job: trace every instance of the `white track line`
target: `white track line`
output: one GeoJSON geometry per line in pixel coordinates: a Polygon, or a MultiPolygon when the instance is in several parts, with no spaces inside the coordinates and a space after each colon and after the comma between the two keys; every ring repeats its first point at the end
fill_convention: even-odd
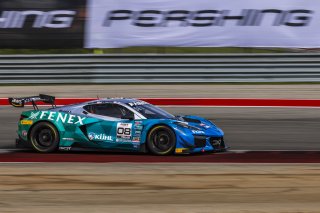
{"type": "Polygon", "coordinates": [[[12,152],[23,151],[27,149],[0,149],[0,154],[4,153],[8,153],[12,152]]]}

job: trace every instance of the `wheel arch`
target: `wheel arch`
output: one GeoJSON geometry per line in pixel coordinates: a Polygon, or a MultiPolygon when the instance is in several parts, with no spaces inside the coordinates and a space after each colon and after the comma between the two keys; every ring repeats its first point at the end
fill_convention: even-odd
{"type": "Polygon", "coordinates": [[[154,128],[158,126],[165,126],[169,128],[174,132],[176,138],[176,134],[175,131],[171,126],[166,123],[157,123],[152,125],[151,125],[148,127],[146,135],[148,135],[150,131],[154,128]]]}
{"type": "MultiPolygon", "coordinates": [[[[144,144],[143,144],[147,152],[149,153],[150,151],[147,145],[148,136],[151,130],[158,126],[165,126],[172,130],[172,131],[174,134],[174,136],[177,142],[177,136],[176,132],[171,126],[166,123],[155,123],[157,124],[150,125],[150,128],[149,126],[146,132],[144,144]]],[[[176,144],[175,145],[176,147],[176,144]]]]}
{"type": "Polygon", "coordinates": [[[39,120],[37,121],[31,125],[31,126],[28,131],[27,138],[29,142],[30,140],[30,134],[32,131],[32,130],[36,125],[37,124],[41,122],[49,123],[53,125],[53,127],[57,130],[59,138],[59,142],[60,140],[60,135],[61,135],[58,127],[52,122],[48,120],[39,120]]]}

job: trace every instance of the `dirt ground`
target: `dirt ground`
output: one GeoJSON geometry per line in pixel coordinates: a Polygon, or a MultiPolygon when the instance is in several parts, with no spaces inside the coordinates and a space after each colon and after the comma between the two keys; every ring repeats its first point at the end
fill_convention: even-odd
{"type": "Polygon", "coordinates": [[[79,163],[0,163],[0,212],[31,212],[35,213],[68,212],[129,212],[156,213],[160,212],[185,213],[191,212],[210,213],[313,213],[320,213],[320,164],[196,164],[150,164],[116,163],[99,164],[89,163],[85,164],[79,163]]]}

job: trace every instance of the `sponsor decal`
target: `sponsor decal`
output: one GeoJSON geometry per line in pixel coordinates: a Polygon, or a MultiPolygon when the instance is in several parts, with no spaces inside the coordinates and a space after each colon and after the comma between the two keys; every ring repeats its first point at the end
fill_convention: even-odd
{"type": "Polygon", "coordinates": [[[59,110],[59,112],[70,113],[72,112],[69,110],[59,110]]]}
{"type": "Polygon", "coordinates": [[[143,101],[140,101],[136,102],[132,102],[127,104],[132,107],[133,106],[138,106],[147,104],[147,103],[143,101]]]}
{"type": "Polygon", "coordinates": [[[191,130],[193,134],[205,134],[205,132],[200,130],[191,130]]]}
{"type": "Polygon", "coordinates": [[[118,138],[117,137],[116,142],[132,143],[130,142],[133,142],[129,139],[118,138]]]}
{"type": "Polygon", "coordinates": [[[135,134],[134,135],[135,137],[139,137],[141,134],[142,133],[141,130],[135,130],[135,134]]]}
{"type": "Polygon", "coordinates": [[[214,146],[219,146],[221,143],[221,139],[219,138],[220,139],[215,139],[211,141],[211,145],[214,146]]]}
{"type": "Polygon", "coordinates": [[[22,136],[26,137],[27,135],[27,131],[25,130],[23,130],[21,134],[22,134],[22,136]]]}
{"type": "Polygon", "coordinates": [[[40,111],[37,112],[33,113],[35,112],[31,112],[31,114],[29,118],[35,120],[33,119],[37,119],[37,118],[40,113],[40,111]]]}
{"type": "MultiPolygon", "coordinates": [[[[301,8],[290,10],[285,10],[273,8],[259,9],[243,9],[239,12],[235,12],[229,9],[216,10],[218,8],[211,8],[213,9],[197,10],[187,10],[181,9],[171,10],[142,10],[140,11],[124,9],[110,11],[106,13],[103,23],[103,27],[110,27],[114,25],[118,25],[125,26],[121,23],[125,22],[129,25],[133,25],[137,27],[172,27],[170,26],[179,27],[207,27],[218,26],[220,27],[231,24],[244,27],[265,25],[267,23],[272,26],[303,27],[308,26],[312,18],[314,11],[301,8]]],[[[130,106],[146,104],[142,102],[136,102],[134,103],[129,103],[130,106]]]]}
{"type": "Polygon", "coordinates": [[[110,141],[114,140],[112,138],[112,136],[109,136],[102,133],[98,134],[91,132],[87,134],[89,135],[88,136],[89,140],[102,141],[110,141]]]}
{"type": "Polygon", "coordinates": [[[118,123],[117,126],[117,133],[116,131],[117,138],[131,139],[129,138],[131,138],[132,130],[132,123],[118,123]]]}
{"type": "MultiPolygon", "coordinates": [[[[319,48],[320,42],[317,36],[320,32],[319,24],[320,19],[319,12],[318,0],[309,0],[307,4],[302,4],[300,0],[289,0],[290,4],[285,4],[281,1],[273,0],[261,0],[253,2],[252,0],[237,0],[236,5],[234,0],[205,0],[199,1],[195,0],[183,1],[173,0],[169,2],[164,0],[153,1],[151,6],[150,0],[139,0],[139,4],[131,0],[90,0],[88,4],[88,13],[92,16],[87,24],[88,28],[85,44],[86,48],[111,48],[133,46],[165,46],[194,47],[204,46],[219,47],[223,46],[244,47],[281,47],[304,48],[319,48]],[[268,40],[264,37],[268,33],[268,40]]],[[[134,102],[129,105],[134,106],[134,102]]]]}
{"type": "Polygon", "coordinates": [[[23,106],[24,102],[22,99],[18,99],[14,98],[11,100],[12,105],[15,106],[23,106]]]}
{"type": "Polygon", "coordinates": [[[187,148],[176,148],[175,151],[177,153],[181,153],[188,152],[189,149],[187,148]]]}
{"type": "Polygon", "coordinates": [[[135,128],[136,131],[139,130],[141,131],[143,129],[143,125],[136,125],[135,128]]]}
{"type": "Polygon", "coordinates": [[[62,140],[70,141],[74,141],[74,138],[62,138],[62,140]]]}
{"type": "Polygon", "coordinates": [[[95,135],[95,133],[89,133],[88,136],[89,140],[93,140],[95,135]]]}
{"type": "MultiPolygon", "coordinates": [[[[0,30],[2,34],[0,46],[2,48],[79,48],[83,47],[84,37],[84,29],[86,20],[86,4],[87,0],[45,0],[41,1],[33,0],[0,0],[0,30]]],[[[34,97],[29,98],[23,98],[27,104],[29,99],[34,99],[34,97]]]]}
{"type": "Polygon", "coordinates": [[[71,147],[59,147],[59,150],[64,151],[70,151],[71,149],[71,147]]]}
{"type": "Polygon", "coordinates": [[[211,127],[210,126],[203,123],[202,123],[199,125],[207,129],[211,127]]]}
{"type": "Polygon", "coordinates": [[[81,116],[70,114],[63,114],[59,112],[49,111],[40,111],[35,113],[31,112],[31,116],[29,118],[34,120],[35,119],[46,119],[57,122],[61,122],[65,124],[74,124],[83,125],[83,121],[87,118],[81,116]]]}
{"type": "Polygon", "coordinates": [[[55,28],[53,29],[62,28],[68,28],[72,25],[74,18],[76,14],[76,11],[68,10],[57,10],[47,11],[31,10],[21,11],[5,10],[0,12],[0,29],[8,28],[9,29],[16,29],[29,27],[32,28],[55,28]]]}
{"type": "Polygon", "coordinates": [[[133,142],[140,142],[140,137],[133,137],[132,143],[133,142]]]}
{"type": "Polygon", "coordinates": [[[32,125],[33,123],[33,121],[31,120],[21,120],[20,124],[21,123],[23,125],[32,125]]]}

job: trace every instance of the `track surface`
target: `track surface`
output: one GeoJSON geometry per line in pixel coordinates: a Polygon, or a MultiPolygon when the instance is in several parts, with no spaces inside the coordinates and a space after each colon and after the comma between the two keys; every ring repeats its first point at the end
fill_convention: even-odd
{"type": "MultiPolygon", "coordinates": [[[[224,107],[209,107],[205,108],[197,107],[167,107],[166,109],[174,114],[192,114],[201,116],[209,119],[213,121],[225,131],[225,138],[227,143],[234,150],[312,150],[320,150],[320,145],[319,140],[320,136],[319,125],[320,117],[319,108],[277,108],[241,107],[232,108],[224,107]]],[[[113,97],[117,96],[121,97],[180,97],[184,98],[195,97],[199,98],[203,97],[214,98],[251,98],[286,99],[320,99],[320,85],[84,85],[49,86],[5,86],[0,88],[0,97],[19,96],[28,96],[41,93],[48,93],[61,98],[66,97],[94,97],[98,95],[100,97],[113,97]]],[[[7,148],[14,148],[15,133],[20,112],[26,109],[17,109],[10,107],[0,106],[1,127],[0,128],[0,149],[7,148]]]]}
{"type": "Polygon", "coordinates": [[[27,152],[23,152],[18,152],[6,153],[0,154],[0,162],[78,162],[105,163],[120,162],[143,163],[180,163],[184,162],[193,163],[320,163],[320,152],[301,152],[297,151],[285,152],[274,151],[242,152],[236,153],[232,152],[211,154],[209,153],[204,153],[195,155],[175,156],[155,156],[144,154],[123,154],[115,153],[117,154],[109,153],[63,153],[43,154],[27,152]]]}

